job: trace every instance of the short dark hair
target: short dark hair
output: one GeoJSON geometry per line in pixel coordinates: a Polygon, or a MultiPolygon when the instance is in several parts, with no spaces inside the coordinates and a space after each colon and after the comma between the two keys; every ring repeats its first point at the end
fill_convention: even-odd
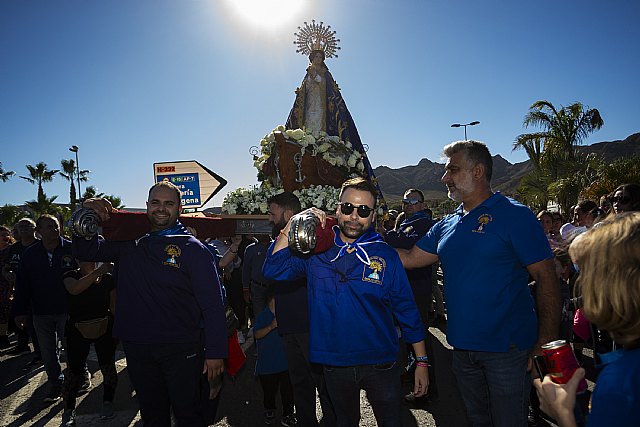
{"type": "Polygon", "coordinates": [[[273,196],[268,199],[268,204],[274,203],[275,204],[286,210],[291,210],[293,214],[297,214],[302,210],[300,200],[296,195],[291,192],[283,192],[273,196]]]}
{"type": "Polygon", "coordinates": [[[48,219],[54,221],[60,228],[60,223],[57,217],[53,215],[49,214],[42,214],[36,221],[36,226],[37,228],[41,228],[42,219],[43,220],[48,219]]]}
{"type": "Polygon", "coordinates": [[[346,189],[351,188],[362,191],[366,191],[370,193],[373,197],[374,203],[373,208],[375,209],[377,201],[378,193],[376,186],[370,181],[364,178],[360,177],[356,177],[348,180],[343,183],[340,191],[339,198],[341,201],[341,198],[346,189]]]}
{"type": "Polygon", "coordinates": [[[410,188],[404,192],[404,197],[411,193],[417,193],[420,197],[420,202],[424,202],[424,195],[422,191],[418,189],[412,188],[410,188]]]}
{"type": "Polygon", "coordinates": [[[463,141],[456,141],[444,147],[443,151],[445,156],[449,158],[461,151],[465,152],[467,160],[474,166],[481,164],[484,166],[486,181],[490,182],[492,175],[492,169],[493,163],[491,155],[485,143],[473,140],[467,140],[463,141]]]}
{"type": "Polygon", "coordinates": [[[36,224],[31,218],[26,218],[26,217],[24,218],[20,218],[22,219],[18,220],[16,224],[18,224],[18,225],[23,222],[29,223],[33,228],[34,226],[35,228],[36,224]]]}
{"type": "Polygon", "coordinates": [[[586,214],[587,213],[591,213],[592,211],[598,207],[598,206],[594,201],[590,200],[584,200],[580,202],[575,206],[580,210],[580,211],[586,214]]]}
{"type": "Polygon", "coordinates": [[[180,189],[174,184],[167,180],[163,180],[163,181],[158,182],[150,187],[148,194],[149,199],[153,190],[159,187],[165,187],[170,189],[176,192],[177,198],[178,203],[181,203],[182,194],[180,189]]]}

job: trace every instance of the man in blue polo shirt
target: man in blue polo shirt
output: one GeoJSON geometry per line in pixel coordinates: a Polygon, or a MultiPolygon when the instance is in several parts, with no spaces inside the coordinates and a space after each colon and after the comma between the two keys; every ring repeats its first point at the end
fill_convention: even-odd
{"type": "Polygon", "coordinates": [[[485,144],[475,141],[459,141],[444,147],[444,153],[448,158],[442,180],[447,187],[449,197],[461,203],[456,212],[440,221],[409,251],[399,251],[405,268],[417,268],[440,260],[444,274],[448,313],[447,339],[454,348],[453,369],[471,424],[475,426],[527,426],[528,395],[531,389],[530,354],[540,354],[540,345],[558,338],[561,298],[554,273],[553,256],[547,240],[532,211],[519,203],[491,190],[492,158],[485,144]],[[528,285],[530,274],[537,283],[537,319],[528,285]]]}

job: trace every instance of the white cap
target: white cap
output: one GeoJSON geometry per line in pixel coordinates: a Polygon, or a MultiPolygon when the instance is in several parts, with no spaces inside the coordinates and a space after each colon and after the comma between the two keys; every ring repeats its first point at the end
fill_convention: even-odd
{"type": "Polygon", "coordinates": [[[574,239],[578,235],[588,230],[586,226],[581,226],[575,227],[572,223],[567,223],[562,226],[560,230],[560,234],[565,241],[570,241],[574,239]]]}

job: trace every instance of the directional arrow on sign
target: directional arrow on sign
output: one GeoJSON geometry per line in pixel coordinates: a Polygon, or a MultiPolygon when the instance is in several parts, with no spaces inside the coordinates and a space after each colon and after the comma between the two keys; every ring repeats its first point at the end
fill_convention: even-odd
{"type": "Polygon", "coordinates": [[[155,182],[167,180],[180,188],[182,195],[181,203],[184,208],[198,208],[204,205],[227,184],[226,180],[196,161],[174,161],[176,162],[154,163],[154,178],[155,182]]]}

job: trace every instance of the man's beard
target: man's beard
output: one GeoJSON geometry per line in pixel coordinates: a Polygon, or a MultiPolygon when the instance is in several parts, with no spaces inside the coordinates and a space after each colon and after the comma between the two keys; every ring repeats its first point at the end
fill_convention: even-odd
{"type": "Polygon", "coordinates": [[[275,239],[279,235],[281,230],[283,230],[286,226],[287,223],[282,220],[283,221],[273,224],[272,229],[272,238],[275,239]]]}
{"type": "Polygon", "coordinates": [[[148,214],[148,218],[154,229],[159,230],[165,229],[170,227],[174,225],[175,221],[171,215],[161,218],[156,217],[152,214],[148,214]]]}
{"type": "Polygon", "coordinates": [[[468,176],[462,181],[458,185],[454,184],[454,190],[448,189],[448,197],[453,200],[460,203],[464,200],[464,195],[471,193],[473,190],[473,181],[471,176],[468,176]]]}
{"type": "Polygon", "coordinates": [[[351,239],[357,239],[365,233],[366,229],[364,225],[358,222],[348,221],[339,221],[339,228],[343,235],[351,239]],[[351,227],[347,227],[347,224],[351,225],[351,227]]]}
{"type": "Polygon", "coordinates": [[[458,202],[462,202],[462,197],[458,189],[456,187],[454,191],[448,189],[448,197],[452,200],[458,202]]]}

